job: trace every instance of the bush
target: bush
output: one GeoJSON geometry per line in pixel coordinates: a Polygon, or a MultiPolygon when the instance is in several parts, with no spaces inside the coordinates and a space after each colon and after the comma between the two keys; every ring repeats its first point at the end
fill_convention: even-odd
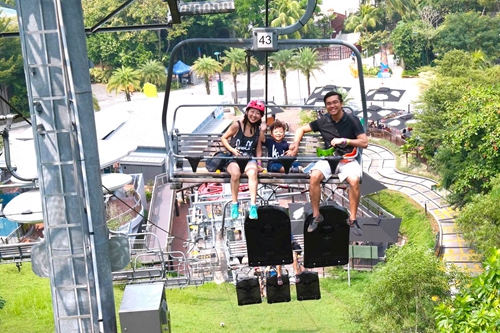
{"type": "Polygon", "coordinates": [[[408,69],[410,70],[404,70],[402,74],[402,77],[405,78],[409,78],[418,77],[419,71],[417,70],[412,70],[408,69]]]}
{"type": "Polygon", "coordinates": [[[90,69],[90,74],[91,82],[94,83],[100,83],[107,84],[109,79],[112,74],[112,72],[110,68],[106,68],[103,70],[102,68],[96,67],[90,69]]]}

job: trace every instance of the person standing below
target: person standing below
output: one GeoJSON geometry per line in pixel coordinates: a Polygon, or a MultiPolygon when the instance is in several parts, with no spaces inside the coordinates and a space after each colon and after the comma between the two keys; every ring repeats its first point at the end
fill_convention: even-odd
{"type": "MultiPolygon", "coordinates": [[[[244,120],[240,121],[234,122],[222,136],[221,141],[225,148],[235,156],[241,156],[262,157],[262,145],[261,143],[264,139],[264,134],[260,132],[261,120],[265,111],[265,106],[261,101],[253,100],[248,103],[245,112],[244,120]]],[[[248,182],[251,203],[249,211],[249,219],[258,219],[256,200],[258,181],[257,177],[258,173],[261,168],[261,162],[254,159],[250,159],[247,164],[244,171],[248,178],[248,182]]],[[[232,205],[231,206],[231,218],[236,220],[239,216],[238,196],[241,173],[239,166],[235,161],[230,161],[226,167],[226,171],[230,174],[231,178],[230,182],[231,186],[232,205]]]]}
{"type": "MultiPolygon", "coordinates": [[[[289,148],[288,142],[284,141],[285,131],[286,125],[282,122],[280,120],[276,120],[270,127],[270,137],[265,137],[262,143],[267,149],[268,153],[268,157],[276,158],[268,162],[267,171],[270,172],[275,172],[284,173],[285,169],[282,163],[277,159],[281,156],[292,156],[292,152],[289,148]]],[[[294,162],[290,170],[292,172],[302,172],[302,167],[296,162],[294,162]]],[[[261,124],[261,129],[264,133],[267,127],[265,124],[261,124]]]]}
{"type": "MultiPolygon", "coordinates": [[[[360,187],[359,182],[362,175],[362,170],[360,165],[356,159],[352,158],[356,156],[357,148],[366,148],[368,145],[368,140],[363,127],[359,119],[352,114],[348,114],[343,111],[343,99],[341,94],[335,91],[330,91],[324,97],[324,102],[328,115],[327,115],[297,129],[295,134],[293,152],[294,157],[297,153],[299,144],[305,132],[320,132],[324,140],[326,149],[334,146],[336,155],[344,156],[346,159],[342,160],[338,165],[336,171],[341,182],[345,180],[350,185],[349,196],[349,210],[350,216],[348,222],[355,235],[362,236],[362,231],[356,219],[360,196],[360,187]],[[349,157],[353,159],[347,159],[349,157]]],[[[332,173],[329,163],[325,160],[320,160],[310,167],[305,167],[304,172],[310,172],[310,180],[309,189],[313,214],[313,219],[307,231],[312,233],[324,219],[319,210],[321,193],[321,181],[326,181],[331,177],[332,173]]]]}

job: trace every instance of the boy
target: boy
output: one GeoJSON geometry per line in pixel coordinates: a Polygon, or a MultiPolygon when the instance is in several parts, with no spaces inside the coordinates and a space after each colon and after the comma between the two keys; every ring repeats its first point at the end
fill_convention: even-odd
{"type": "MultiPolygon", "coordinates": [[[[268,157],[277,158],[281,156],[292,156],[292,152],[289,148],[289,144],[285,141],[283,141],[286,125],[282,122],[280,120],[276,120],[270,127],[270,132],[271,137],[266,138],[262,143],[268,150],[268,157]]],[[[267,168],[267,172],[275,172],[284,173],[285,171],[283,164],[277,159],[269,161],[267,168]]],[[[294,162],[291,167],[290,172],[302,172],[302,166],[300,166],[298,162],[294,162]]],[[[264,124],[261,128],[262,131],[265,131],[266,127],[264,124]]]]}

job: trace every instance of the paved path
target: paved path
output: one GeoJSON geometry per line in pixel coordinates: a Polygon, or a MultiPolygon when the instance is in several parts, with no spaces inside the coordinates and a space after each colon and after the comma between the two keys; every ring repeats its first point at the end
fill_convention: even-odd
{"type": "Polygon", "coordinates": [[[476,254],[473,249],[467,247],[462,235],[457,229],[454,222],[456,211],[449,206],[441,193],[431,190],[431,186],[436,184],[436,182],[427,178],[406,174],[395,169],[395,157],[392,152],[381,146],[370,144],[368,148],[364,150],[363,157],[363,163],[364,171],[377,180],[388,187],[389,189],[399,191],[407,195],[418,203],[423,207],[435,218],[439,225],[441,236],[441,257],[445,260],[447,264],[453,264],[474,274],[482,272],[482,264],[475,259],[476,254]]]}

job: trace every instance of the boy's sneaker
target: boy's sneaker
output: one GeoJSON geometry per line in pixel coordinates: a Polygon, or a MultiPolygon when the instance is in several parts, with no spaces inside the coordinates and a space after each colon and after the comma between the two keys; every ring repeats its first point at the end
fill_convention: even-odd
{"type": "Polygon", "coordinates": [[[309,164],[304,168],[303,168],[302,172],[305,174],[309,174],[312,168],[314,167],[315,163],[316,162],[312,162],[309,164]]]}
{"type": "Polygon", "coordinates": [[[356,236],[362,236],[363,232],[357,221],[358,220],[349,220],[348,223],[353,232],[356,236]]]}
{"type": "Polygon", "coordinates": [[[249,211],[249,218],[252,219],[258,219],[257,206],[255,205],[251,205],[249,211]]]}
{"type": "Polygon", "coordinates": [[[237,203],[233,203],[231,206],[231,218],[233,219],[237,219],[239,216],[239,204],[237,203]]]}
{"type": "Polygon", "coordinates": [[[318,227],[319,223],[323,222],[324,219],[322,215],[321,214],[313,218],[311,222],[308,227],[307,232],[313,232],[318,227]]]}
{"type": "Polygon", "coordinates": [[[299,173],[300,171],[299,167],[297,166],[293,166],[290,168],[290,172],[293,173],[299,173]]]}

